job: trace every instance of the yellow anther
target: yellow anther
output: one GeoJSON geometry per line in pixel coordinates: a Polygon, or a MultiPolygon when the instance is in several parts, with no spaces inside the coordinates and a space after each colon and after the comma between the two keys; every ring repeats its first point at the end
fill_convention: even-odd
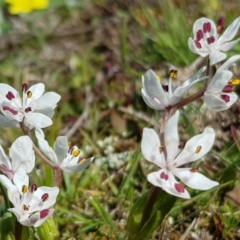
{"type": "Polygon", "coordinates": [[[164,150],[164,147],[162,146],[159,147],[159,151],[161,154],[164,150]]]}
{"type": "Polygon", "coordinates": [[[198,167],[192,167],[194,168],[190,169],[190,172],[198,172],[198,167]]]}
{"type": "Polygon", "coordinates": [[[86,161],[86,158],[80,158],[78,161],[79,165],[80,164],[86,161]]]}
{"type": "Polygon", "coordinates": [[[22,188],[22,193],[26,193],[28,191],[28,187],[25,185],[23,185],[22,188]]]}
{"type": "Polygon", "coordinates": [[[234,78],[230,80],[229,83],[233,85],[239,85],[240,83],[240,79],[234,78]]]}
{"type": "Polygon", "coordinates": [[[27,92],[27,97],[30,98],[32,97],[32,92],[30,91],[27,92]]]}
{"type": "Polygon", "coordinates": [[[22,208],[23,210],[28,211],[29,209],[29,207],[24,204],[23,203],[22,208]]]}
{"type": "Polygon", "coordinates": [[[199,145],[196,149],[195,153],[199,153],[201,151],[202,147],[200,146],[199,145]]]}
{"type": "Polygon", "coordinates": [[[80,154],[80,150],[77,149],[73,151],[72,154],[75,158],[76,157],[80,154]]]}
{"type": "Polygon", "coordinates": [[[178,72],[177,70],[171,70],[169,74],[170,78],[175,79],[177,78],[178,72]]]}
{"type": "Polygon", "coordinates": [[[156,75],[159,81],[161,81],[161,76],[160,75],[156,75]]]}
{"type": "Polygon", "coordinates": [[[70,140],[68,143],[69,148],[73,147],[72,146],[72,142],[70,140]]]}

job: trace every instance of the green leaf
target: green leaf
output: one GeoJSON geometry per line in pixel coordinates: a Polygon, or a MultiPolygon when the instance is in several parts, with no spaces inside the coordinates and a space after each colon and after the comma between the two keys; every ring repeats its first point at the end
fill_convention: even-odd
{"type": "Polygon", "coordinates": [[[14,232],[12,221],[12,214],[9,212],[5,212],[7,213],[4,213],[1,223],[0,228],[1,226],[1,239],[10,239],[10,234],[14,232]]]}
{"type": "Polygon", "coordinates": [[[165,192],[160,189],[154,187],[154,191],[150,190],[138,199],[136,201],[132,208],[129,216],[127,225],[129,234],[129,239],[134,240],[147,240],[158,226],[159,226],[165,217],[172,208],[177,198],[165,192]],[[146,214],[150,214],[147,220],[143,220],[146,214]]]}

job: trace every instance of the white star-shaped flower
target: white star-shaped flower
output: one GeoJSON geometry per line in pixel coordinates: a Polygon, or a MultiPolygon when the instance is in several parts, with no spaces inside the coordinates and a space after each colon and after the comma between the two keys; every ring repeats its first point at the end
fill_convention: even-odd
{"type": "Polygon", "coordinates": [[[218,183],[209,179],[202,174],[197,172],[197,168],[185,167],[180,168],[180,166],[190,163],[199,159],[207,153],[211,148],[214,142],[215,136],[215,131],[211,128],[207,127],[202,134],[197,135],[193,137],[188,141],[183,149],[179,149],[179,139],[177,126],[179,114],[178,110],[173,117],[171,117],[167,123],[165,131],[165,144],[166,148],[164,151],[159,138],[155,130],[148,128],[144,128],[141,147],[144,158],[160,167],[160,170],[148,174],[147,179],[153,185],[161,188],[170,194],[182,198],[190,198],[189,192],[185,189],[184,184],[194,189],[201,190],[208,190],[218,185],[218,183]],[[175,177],[181,180],[183,183],[178,182],[175,177]],[[168,156],[165,156],[164,152],[165,150],[168,156]]]}

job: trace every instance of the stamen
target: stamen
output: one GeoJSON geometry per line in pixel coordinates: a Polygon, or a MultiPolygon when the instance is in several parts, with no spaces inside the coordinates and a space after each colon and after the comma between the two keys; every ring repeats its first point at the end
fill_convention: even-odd
{"type": "Polygon", "coordinates": [[[69,154],[73,154],[72,153],[74,149],[72,146],[69,150],[69,154]]]}
{"type": "Polygon", "coordinates": [[[164,150],[164,147],[162,146],[159,147],[159,151],[161,154],[164,150]]]}
{"type": "Polygon", "coordinates": [[[162,85],[163,88],[165,92],[168,92],[169,88],[168,89],[168,85],[162,85]]]}
{"type": "Polygon", "coordinates": [[[49,195],[50,194],[47,193],[43,194],[41,198],[43,202],[45,202],[49,199],[49,195]]]}
{"type": "Polygon", "coordinates": [[[199,153],[201,151],[202,147],[201,146],[197,146],[196,151],[195,149],[195,153],[199,153]]]}
{"type": "Polygon", "coordinates": [[[72,146],[72,142],[70,140],[68,143],[69,148],[73,147],[72,146]]]}
{"type": "Polygon", "coordinates": [[[26,193],[28,191],[28,187],[25,185],[23,185],[22,188],[22,193],[26,193]]]}
{"type": "Polygon", "coordinates": [[[73,151],[72,154],[75,158],[76,157],[80,154],[80,150],[78,149],[77,149],[73,151]]]}
{"type": "Polygon", "coordinates": [[[22,208],[24,211],[28,211],[29,209],[29,207],[24,204],[23,203],[22,208]]]}
{"type": "Polygon", "coordinates": [[[195,40],[194,42],[196,47],[199,49],[203,48],[202,47],[201,43],[199,41],[195,40]]]}
{"type": "Polygon", "coordinates": [[[49,213],[49,209],[45,209],[41,211],[40,212],[40,217],[41,219],[46,217],[46,215],[47,217],[49,213]]]}
{"type": "Polygon", "coordinates": [[[160,178],[163,179],[165,179],[167,181],[169,177],[168,176],[168,175],[163,172],[160,174],[160,178]]]}
{"type": "Polygon", "coordinates": [[[32,192],[36,191],[38,187],[37,186],[36,184],[32,184],[31,187],[31,192],[32,192]]]}
{"type": "Polygon", "coordinates": [[[25,109],[26,114],[27,113],[31,111],[32,111],[31,107],[29,107],[25,109]]]}
{"type": "Polygon", "coordinates": [[[5,111],[9,111],[10,112],[14,115],[17,115],[18,113],[19,112],[7,106],[3,106],[3,110],[5,111]]]}
{"type": "Polygon", "coordinates": [[[171,70],[169,74],[170,78],[176,79],[177,77],[178,71],[176,70],[171,70]]]}
{"type": "Polygon", "coordinates": [[[194,167],[190,169],[190,172],[198,172],[198,167],[194,167]]]}
{"type": "Polygon", "coordinates": [[[23,83],[22,86],[22,91],[26,92],[28,88],[28,85],[25,83],[23,83]]]}
{"type": "Polygon", "coordinates": [[[78,160],[78,164],[81,164],[86,161],[86,158],[81,158],[78,160]]]}
{"type": "Polygon", "coordinates": [[[234,78],[230,80],[229,83],[235,86],[235,85],[239,85],[240,83],[240,79],[234,78]]]}
{"type": "Polygon", "coordinates": [[[175,183],[175,185],[174,186],[177,191],[177,192],[182,193],[184,193],[185,189],[183,185],[179,183],[175,183]]]}
{"type": "Polygon", "coordinates": [[[30,98],[32,97],[32,92],[30,91],[27,92],[27,97],[30,98]]]}
{"type": "Polygon", "coordinates": [[[223,34],[222,33],[224,29],[225,22],[225,18],[221,17],[218,19],[217,33],[219,34],[223,34]]]}

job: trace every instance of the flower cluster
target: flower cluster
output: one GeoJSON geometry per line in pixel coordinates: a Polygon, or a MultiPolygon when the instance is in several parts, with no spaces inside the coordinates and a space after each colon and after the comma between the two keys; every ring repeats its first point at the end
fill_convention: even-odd
{"type": "Polygon", "coordinates": [[[52,119],[56,106],[60,99],[60,95],[54,92],[50,92],[44,93],[45,89],[44,84],[39,83],[29,87],[25,84],[22,85],[22,96],[12,87],[4,83],[0,83],[0,109],[2,113],[0,116],[0,126],[5,127],[21,127],[25,134],[29,134],[29,136],[21,136],[14,141],[9,151],[9,158],[0,145],[0,169],[3,174],[0,174],[0,182],[6,187],[9,200],[13,203],[13,207],[7,210],[14,213],[18,220],[22,225],[29,226],[38,227],[55,212],[53,206],[56,202],[56,199],[59,192],[58,186],[50,187],[43,186],[39,187],[35,184],[29,185],[29,175],[35,168],[35,154],[34,152],[37,148],[30,137],[29,138],[31,129],[35,129],[35,135],[38,141],[40,150],[47,158],[40,156],[44,162],[50,165],[56,172],[54,178],[54,183],[60,183],[61,179],[61,171],[72,172],[78,172],[86,168],[92,162],[93,158],[86,159],[80,150],[75,146],[69,148],[68,139],[64,135],[57,138],[53,148],[51,148],[45,138],[42,128],[52,125],[52,119]]]}
{"type": "Polygon", "coordinates": [[[177,78],[177,70],[171,70],[167,85],[163,85],[152,70],[148,70],[142,78],[142,96],[144,101],[150,108],[163,111],[163,117],[160,138],[153,128],[144,128],[143,133],[141,147],[145,159],[157,165],[161,169],[148,174],[147,178],[150,183],[157,187],[161,188],[172,195],[183,198],[191,198],[185,186],[199,190],[208,190],[218,185],[218,182],[210,180],[202,174],[198,172],[198,168],[188,165],[192,162],[200,159],[210,150],[214,143],[215,133],[213,129],[209,127],[205,128],[202,134],[197,135],[188,140],[183,148],[179,144],[178,127],[179,109],[201,98],[209,109],[213,111],[222,111],[228,109],[236,102],[238,97],[234,91],[234,85],[239,84],[239,80],[233,78],[233,74],[229,69],[240,59],[240,55],[236,55],[230,58],[218,68],[212,77],[209,73],[209,69],[214,65],[225,59],[227,55],[223,53],[231,49],[240,39],[232,40],[238,32],[240,25],[240,16],[223,32],[225,20],[220,17],[217,27],[212,20],[205,18],[198,19],[193,26],[193,38],[189,38],[188,44],[191,51],[203,57],[209,57],[208,65],[202,68],[190,78],[177,87],[172,87],[172,80],[177,78]],[[191,96],[186,96],[190,88],[199,82],[203,83],[202,89],[191,96]]]}

